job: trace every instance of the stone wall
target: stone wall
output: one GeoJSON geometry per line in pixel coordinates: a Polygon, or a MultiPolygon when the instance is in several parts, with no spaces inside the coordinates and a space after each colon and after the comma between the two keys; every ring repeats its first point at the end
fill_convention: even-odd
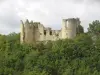
{"type": "Polygon", "coordinates": [[[74,38],[76,35],[76,28],[80,22],[78,18],[70,18],[68,19],[63,19],[62,22],[62,26],[61,30],[52,30],[52,29],[48,27],[44,27],[43,24],[42,24],[39,22],[35,22],[31,21],[30,23],[27,19],[24,23],[21,21],[21,31],[20,35],[21,43],[25,42],[26,43],[35,43],[41,41],[46,41],[50,40],[53,41],[61,39],[69,38],[70,39],[74,38]]]}

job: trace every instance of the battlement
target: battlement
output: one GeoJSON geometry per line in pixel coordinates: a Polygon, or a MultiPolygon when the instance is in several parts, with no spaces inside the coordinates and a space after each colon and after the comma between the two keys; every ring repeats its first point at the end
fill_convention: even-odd
{"type": "Polygon", "coordinates": [[[52,30],[52,28],[48,27],[44,27],[44,25],[39,22],[35,22],[31,21],[29,23],[28,18],[24,23],[21,19],[21,33],[20,38],[21,36],[21,42],[30,43],[36,43],[38,41],[46,41],[51,40],[52,41],[62,39],[68,38],[71,39],[75,37],[76,35],[76,29],[78,24],[79,26],[80,22],[79,18],[67,18],[69,19],[64,19],[62,20],[63,24],[62,22],[62,26],[61,30],[52,30]]]}
{"type": "Polygon", "coordinates": [[[32,26],[37,27],[38,27],[39,24],[40,26],[40,22],[36,22],[30,21],[30,23],[28,19],[27,18],[25,22],[24,23],[21,19],[21,24],[23,24],[25,28],[26,27],[32,27],[30,26],[34,27],[32,26]]]}

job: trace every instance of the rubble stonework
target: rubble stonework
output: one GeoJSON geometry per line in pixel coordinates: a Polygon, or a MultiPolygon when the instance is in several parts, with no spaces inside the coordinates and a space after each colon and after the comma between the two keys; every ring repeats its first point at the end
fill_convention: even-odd
{"type": "Polygon", "coordinates": [[[69,18],[67,19],[63,19],[62,22],[62,26],[61,30],[52,30],[52,29],[48,27],[49,28],[45,27],[44,26],[44,25],[39,22],[32,22],[34,21],[29,22],[27,19],[24,24],[22,20],[21,22],[21,26],[20,39],[21,43],[35,43],[41,41],[46,41],[50,40],[53,41],[61,39],[67,39],[65,38],[72,39],[76,36],[76,30],[78,25],[80,25],[80,21],[79,18],[69,18]]]}

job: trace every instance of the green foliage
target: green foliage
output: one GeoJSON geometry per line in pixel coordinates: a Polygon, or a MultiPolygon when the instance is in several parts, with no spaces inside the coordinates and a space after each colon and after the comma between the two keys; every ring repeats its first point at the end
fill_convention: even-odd
{"type": "Polygon", "coordinates": [[[20,44],[19,38],[19,34],[13,33],[12,33],[8,35],[0,35],[0,75],[100,75],[100,39],[99,39],[94,42],[88,34],[82,34],[78,35],[75,39],[71,40],[69,39],[53,41],[49,41],[45,44],[41,42],[41,43],[38,44],[33,46],[34,45],[20,44]]]}
{"type": "Polygon", "coordinates": [[[84,32],[84,28],[80,25],[78,25],[76,30],[77,34],[85,33],[84,32]]]}
{"type": "Polygon", "coordinates": [[[94,38],[92,39],[99,38],[100,38],[100,21],[98,20],[97,20],[93,21],[93,22],[89,24],[88,33],[94,38]]]}

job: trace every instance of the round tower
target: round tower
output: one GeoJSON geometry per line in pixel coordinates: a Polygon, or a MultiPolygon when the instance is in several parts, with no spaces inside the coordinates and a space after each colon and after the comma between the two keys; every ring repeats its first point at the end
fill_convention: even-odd
{"type": "Polygon", "coordinates": [[[77,18],[71,18],[67,19],[63,19],[62,26],[62,38],[65,39],[66,38],[71,39],[75,37],[76,35],[76,30],[78,22],[77,18]]]}

